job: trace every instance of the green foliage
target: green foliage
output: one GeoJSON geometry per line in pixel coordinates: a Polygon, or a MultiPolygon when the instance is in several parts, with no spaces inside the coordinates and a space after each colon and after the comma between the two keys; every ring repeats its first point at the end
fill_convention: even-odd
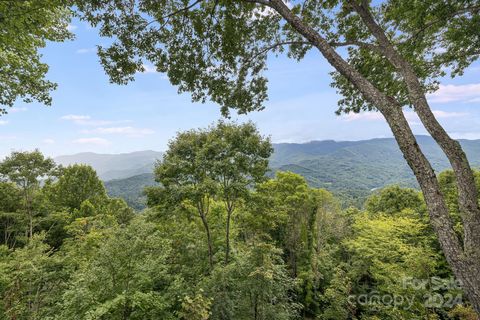
{"type": "Polygon", "coordinates": [[[1,243],[10,247],[14,247],[24,231],[23,225],[25,225],[24,216],[20,212],[23,208],[23,199],[21,190],[14,184],[9,182],[0,182],[0,235],[1,243]]]}
{"type": "MultiPolygon", "coordinates": [[[[39,50],[44,47],[48,41],[61,42],[74,37],[67,29],[71,13],[67,1],[57,0],[44,0],[40,1],[0,1],[0,11],[2,36],[0,40],[1,73],[0,88],[0,105],[12,106],[18,98],[28,102],[35,100],[47,104],[51,104],[50,91],[56,88],[56,84],[45,79],[48,69],[48,65],[42,62],[39,50]]],[[[5,109],[0,109],[1,113],[5,112],[5,109]]]]}
{"type": "Polygon", "coordinates": [[[114,197],[119,197],[124,199],[128,204],[128,205],[136,210],[140,211],[146,208],[147,204],[147,197],[145,196],[144,189],[155,185],[155,182],[153,173],[147,173],[138,175],[123,179],[110,180],[105,182],[105,187],[109,196],[114,197]]]}
{"type": "Polygon", "coordinates": [[[64,283],[66,276],[64,261],[61,256],[54,254],[49,246],[43,242],[44,238],[44,234],[38,234],[33,236],[24,248],[18,249],[9,254],[3,250],[0,263],[0,269],[2,269],[5,275],[2,279],[2,298],[1,307],[3,311],[2,319],[52,319],[58,310],[56,304],[64,289],[64,283]]]}
{"type": "Polygon", "coordinates": [[[62,310],[59,319],[118,319],[122,318],[133,319],[174,319],[169,309],[174,297],[169,294],[169,289],[175,278],[168,274],[168,268],[166,261],[169,254],[169,241],[164,239],[152,224],[144,222],[140,218],[135,220],[125,228],[114,227],[108,231],[110,233],[100,245],[95,256],[81,266],[72,278],[63,296],[62,310]]]}
{"type": "Polygon", "coordinates": [[[248,188],[260,181],[264,180],[268,165],[268,159],[272,151],[270,141],[262,137],[252,122],[240,125],[234,124],[229,124],[219,121],[216,125],[204,130],[192,130],[180,133],[169,144],[169,148],[162,161],[157,163],[155,169],[156,181],[163,185],[156,190],[151,188],[146,193],[150,195],[149,204],[158,200],[166,200],[171,203],[177,204],[183,201],[187,201],[195,208],[204,227],[207,239],[209,262],[211,269],[213,266],[213,246],[210,226],[208,222],[212,200],[224,201],[227,216],[226,223],[225,262],[228,263],[230,247],[230,223],[232,214],[241,199],[245,198],[248,194],[248,188]]]}
{"type": "Polygon", "coordinates": [[[66,208],[66,209],[71,211],[80,209],[81,204],[86,200],[95,201],[95,199],[101,199],[106,198],[106,194],[105,187],[98,177],[95,171],[92,167],[85,165],[72,165],[63,169],[60,177],[56,183],[52,187],[51,193],[54,198],[54,202],[57,206],[66,208]]]}
{"type": "MultiPolygon", "coordinates": [[[[272,144],[275,150],[269,160],[271,172],[267,173],[268,177],[273,177],[275,171],[291,171],[304,177],[310,187],[326,189],[334,194],[340,201],[344,208],[351,206],[361,208],[366,200],[374,191],[391,184],[418,189],[418,185],[414,176],[404,159],[393,138],[338,142],[332,141],[315,141],[307,143],[292,143],[272,144]]],[[[146,201],[142,194],[143,188],[155,185],[153,172],[127,178],[105,182],[110,197],[123,197],[134,209],[145,209],[146,201]]],[[[436,172],[440,172],[450,167],[448,160],[431,137],[423,136],[416,136],[418,143],[432,164],[436,172]]],[[[462,147],[466,153],[473,167],[480,167],[479,141],[473,140],[460,140],[462,147]]]]}
{"type": "Polygon", "coordinates": [[[281,250],[268,243],[257,242],[242,250],[230,264],[215,269],[210,279],[210,283],[208,292],[213,296],[212,313],[211,319],[257,319],[261,320],[274,319],[291,319],[296,315],[297,307],[289,293],[294,287],[294,280],[290,278],[280,254],[281,250]]]}
{"type": "MultiPolygon", "coordinates": [[[[288,57],[300,61],[316,44],[275,11],[273,3],[269,5],[262,1],[195,1],[191,2],[166,0],[160,4],[146,0],[129,0],[115,1],[83,0],[76,2],[83,18],[99,28],[101,35],[116,39],[111,45],[99,51],[101,61],[111,81],[122,84],[134,79],[135,72],[144,71],[144,61],[152,62],[158,71],[166,73],[172,84],[178,86],[180,92],[190,92],[194,101],[204,102],[209,99],[220,105],[225,116],[231,107],[242,113],[262,109],[267,96],[267,79],[264,73],[270,51],[276,54],[288,51],[288,57]]],[[[468,0],[448,2],[425,1],[412,3],[394,0],[366,3],[373,15],[400,56],[410,64],[426,92],[438,89],[438,80],[446,74],[447,67],[451,67],[450,75],[455,77],[479,57],[477,42],[480,36],[478,29],[478,3],[468,0]]],[[[321,2],[295,1],[290,9],[291,13],[298,16],[304,28],[310,28],[334,49],[345,46],[346,61],[379,90],[403,105],[412,105],[405,81],[398,73],[398,66],[394,66],[382,53],[371,32],[354,11],[349,2],[334,0],[321,2]]],[[[333,86],[344,96],[339,102],[339,112],[356,112],[375,109],[352,84],[351,79],[338,72],[333,72],[333,86]]]]}
{"type": "MultiPolygon", "coordinates": [[[[439,174],[438,178],[441,189],[444,196],[446,200],[447,207],[455,225],[455,229],[460,236],[463,236],[462,213],[459,207],[457,186],[456,185],[456,180],[452,170],[447,170],[439,174]]],[[[480,186],[480,172],[475,170],[474,174],[475,182],[478,189],[480,186]]]]}
{"type": "Polygon", "coordinates": [[[47,180],[47,182],[58,174],[58,168],[51,158],[45,158],[40,151],[36,150],[31,152],[20,152],[14,151],[0,163],[0,176],[4,179],[15,184],[21,189],[23,206],[23,210],[28,220],[28,237],[32,237],[36,222],[35,220],[39,213],[34,209],[34,204],[37,199],[41,180],[47,180]]]}
{"type": "Polygon", "coordinates": [[[211,299],[207,298],[203,295],[203,290],[201,290],[201,293],[196,294],[193,298],[186,296],[182,303],[182,308],[178,314],[180,319],[189,320],[208,320],[210,317],[210,308],[212,303],[211,299]]]}
{"type": "Polygon", "coordinates": [[[38,187],[41,179],[45,179],[55,175],[56,171],[56,167],[54,161],[50,158],[45,158],[38,149],[31,152],[24,152],[14,151],[0,163],[0,175],[4,178],[16,184],[24,190],[28,190],[32,188],[38,187]]]}
{"type": "MultiPolygon", "coordinates": [[[[93,170],[86,166],[70,166],[57,174],[56,165],[35,151],[31,162],[28,153],[20,156],[12,173],[23,173],[10,182],[0,182],[0,231],[3,241],[0,251],[0,319],[202,319],[446,319],[469,319],[473,314],[471,308],[457,299],[449,306],[431,307],[425,298],[437,294],[462,296],[459,288],[445,288],[439,291],[430,286],[414,287],[409,281],[437,278],[447,279],[452,276],[428,222],[422,196],[414,190],[393,186],[377,191],[367,200],[363,211],[353,208],[342,211],[338,200],[327,190],[310,188],[306,179],[292,172],[277,172],[274,179],[265,179],[266,157],[255,148],[240,151],[242,145],[229,146],[246,135],[253,146],[263,145],[267,153],[270,145],[247,126],[223,126],[203,131],[188,132],[172,143],[174,153],[166,153],[166,162],[159,164],[163,186],[147,189],[150,207],[138,215],[121,199],[109,198],[93,170]],[[393,307],[375,298],[365,303],[357,298],[363,295],[370,297],[407,297],[408,306],[393,307]],[[228,229],[231,245],[230,259],[225,261],[225,237],[228,229]],[[235,204],[230,229],[226,228],[228,216],[228,200],[235,204]],[[35,215],[35,227],[29,236],[30,221],[25,208],[35,215]],[[31,198],[30,206],[26,207],[23,190],[27,190],[31,198]],[[231,161],[243,163],[235,173],[231,161]],[[209,253],[208,241],[211,246],[212,261],[204,259],[209,253]],[[206,225],[209,236],[206,244],[206,225]],[[235,137],[228,141],[228,133],[235,137]]],[[[459,215],[451,173],[445,172],[438,177],[453,216],[459,215]]]]}
{"type": "Polygon", "coordinates": [[[325,306],[324,310],[321,311],[318,318],[324,320],[345,320],[350,319],[353,315],[355,306],[349,301],[349,297],[352,292],[352,285],[351,280],[346,272],[341,267],[336,267],[333,271],[333,276],[329,285],[322,296],[322,302],[325,306]]]}
{"type": "Polygon", "coordinates": [[[402,188],[398,186],[391,186],[382,189],[378,192],[369,197],[365,204],[365,209],[370,213],[374,214],[378,213],[393,214],[401,212],[405,209],[409,208],[414,210],[419,213],[425,212],[424,203],[418,191],[411,189],[402,188]]]}

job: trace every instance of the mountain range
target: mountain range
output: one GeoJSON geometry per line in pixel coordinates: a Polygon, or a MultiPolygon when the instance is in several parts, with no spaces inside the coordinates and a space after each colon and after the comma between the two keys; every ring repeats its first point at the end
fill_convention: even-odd
{"type": "Polygon", "coordinates": [[[99,177],[104,181],[127,178],[145,173],[152,173],[155,161],[162,158],[163,154],[162,152],[147,150],[128,153],[114,154],[99,154],[90,152],[61,156],[55,158],[56,163],[66,166],[71,164],[78,163],[87,164],[91,166],[96,170],[99,177]]]}
{"type": "MultiPolygon", "coordinates": [[[[392,184],[410,187],[417,187],[415,179],[393,138],[379,138],[375,139],[356,141],[335,141],[331,140],[313,141],[306,143],[286,143],[274,144],[274,152],[270,160],[271,176],[278,170],[295,172],[305,177],[309,184],[313,187],[319,187],[328,189],[340,197],[345,205],[359,205],[373,190],[392,184]]],[[[101,179],[105,181],[106,188],[111,196],[123,197],[129,204],[138,209],[142,209],[145,205],[142,193],[143,187],[155,184],[152,171],[155,161],[162,158],[163,153],[154,151],[141,151],[123,154],[107,154],[83,153],[55,158],[56,162],[65,165],[76,163],[88,164],[95,168],[101,179]]],[[[417,136],[417,141],[437,172],[447,169],[450,165],[441,150],[430,136],[417,136]]],[[[480,140],[459,140],[463,147],[473,167],[480,167],[480,140]]]]}

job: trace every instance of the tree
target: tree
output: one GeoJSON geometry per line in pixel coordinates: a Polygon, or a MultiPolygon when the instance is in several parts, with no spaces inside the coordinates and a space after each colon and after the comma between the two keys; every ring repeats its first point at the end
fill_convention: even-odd
{"type": "Polygon", "coordinates": [[[2,244],[6,245],[9,247],[15,247],[17,240],[17,236],[23,231],[21,227],[21,219],[19,211],[21,210],[22,194],[20,189],[15,184],[7,182],[0,182],[0,222],[1,228],[0,232],[2,244]]]}
{"type": "Polygon", "coordinates": [[[62,312],[57,319],[175,319],[170,309],[177,298],[169,291],[169,287],[173,282],[173,277],[168,272],[167,260],[170,250],[169,241],[163,238],[153,224],[144,222],[140,217],[124,228],[110,228],[98,248],[89,248],[95,250],[96,254],[80,265],[80,269],[74,274],[69,284],[69,288],[64,292],[62,304],[62,312]]]}
{"type": "Polygon", "coordinates": [[[268,159],[272,151],[270,142],[259,134],[255,126],[250,123],[239,125],[220,122],[216,125],[204,130],[192,130],[178,134],[176,138],[171,142],[162,162],[158,163],[155,169],[156,180],[162,184],[166,193],[179,200],[187,199],[192,202],[204,226],[207,237],[210,265],[213,266],[213,247],[208,219],[212,200],[217,199],[224,202],[226,211],[226,241],[225,262],[229,262],[230,242],[230,225],[231,217],[238,202],[248,194],[248,188],[264,179],[268,166],[268,159]]]}
{"type": "MultiPolygon", "coordinates": [[[[0,105],[11,106],[19,99],[28,102],[35,100],[49,105],[51,102],[50,91],[56,88],[56,84],[45,79],[48,69],[48,65],[42,62],[39,50],[45,46],[48,41],[61,42],[74,37],[67,29],[71,14],[67,1],[59,0],[44,0],[40,1],[0,1],[0,19],[2,26],[2,36],[0,40],[1,63],[0,94],[0,105]]],[[[0,113],[4,113],[5,109],[1,108],[0,113]]]]}
{"type": "Polygon", "coordinates": [[[34,222],[34,217],[35,215],[33,206],[34,196],[40,185],[40,181],[43,179],[47,179],[57,174],[55,162],[50,158],[45,158],[41,152],[37,150],[30,152],[13,152],[0,163],[0,175],[4,178],[16,184],[22,191],[23,196],[24,208],[26,214],[29,222],[28,234],[31,239],[33,234],[34,222]]]}
{"type": "Polygon", "coordinates": [[[294,280],[289,277],[284,262],[281,258],[281,250],[270,244],[258,242],[249,244],[249,247],[241,248],[242,252],[232,259],[232,263],[224,266],[219,266],[213,271],[210,280],[210,287],[207,291],[213,298],[211,309],[212,319],[237,319],[241,320],[254,319],[260,320],[275,319],[294,319],[297,314],[298,306],[289,294],[294,288],[294,280]]]}
{"type": "Polygon", "coordinates": [[[200,218],[206,234],[208,250],[208,260],[211,269],[213,266],[213,244],[210,226],[209,227],[208,219],[212,199],[216,193],[216,186],[214,181],[207,174],[210,168],[201,151],[208,138],[207,132],[198,130],[191,130],[185,132],[179,133],[176,138],[169,143],[168,150],[165,154],[161,162],[157,163],[155,167],[155,173],[156,181],[162,184],[161,190],[171,202],[178,204],[184,201],[190,202],[200,218]]]}
{"type": "Polygon", "coordinates": [[[91,166],[75,164],[64,168],[60,177],[56,183],[52,186],[53,190],[51,192],[55,203],[70,210],[78,210],[83,202],[87,200],[103,199],[107,197],[105,188],[102,181],[98,177],[96,172],[91,166]]]}
{"type": "Polygon", "coordinates": [[[277,171],[275,178],[258,185],[250,205],[251,216],[245,216],[246,220],[242,230],[256,231],[250,238],[258,237],[271,241],[283,251],[289,275],[296,280],[295,294],[297,299],[302,305],[302,315],[307,318],[315,316],[318,312],[319,296],[321,282],[327,278],[318,262],[321,258],[323,264],[328,260],[325,256],[329,250],[328,238],[336,238],[333,242],[343,238],[344,233],[340,222],[342,218],[337,200],[327,190],[310,188],[304,178],[294,173],[277,171]]]}
{"type": "Polygon", "coordinates": [[[0,260],[0,268],[5,276],[0,291],[2,297],[0,307],[3,310],[2,319],[52,319],[58,310],[57,305],[58,300],[65,289],[65,282],[68,277],[64,260],[61,255],[56,255],[50,247],[43,242],[45,234],[34,234],[25,247],[17,249],[9,254],[3,251],[0,260]]]}
{"type": "Polygon", "coordinates": [[[360,306],[365,314],[374,314],[383,319],[409,319],[419,315],[425,317],[433,312],[427,308],[424,296],[436,294],[430,288],[418,289],[406,284],[411,279],[429,279],[434,274],[441,260],[433,245],[435,240],[429,232],[428,226],[420,220],[417,213],[410,209],[406,209],[393,215],[378,214],[371,217],[368,212],[357,216],[353,225],[354,234],[352,238],[345,241],[352,255],[351,267],[349,271],[351,278],[355,278],[357,282],[363,282],[358,286],[356,294],[376,294],[380,296],[389,295],[401,295],[407,297],[415,297],[414,302],[408,309],[398,305],[398,310],[390,310],[389,305],[385,306],[380,302],[360,306]],[[400,316],[395,317],[394,313],[400,313],[400,316]]]}
{"type": "Polygon", "coordinates": [[[421,215],[423,212],[424,202],[419,192],[413,189],[403,188],[395,185],[393,186],[389,186],[380,190],[369,197],[365,203],[365,209],[369,212],[373,214],[377,213],[394,214],[408,208],[415,210],[421,215]]]}
{"type": "Polygon", "coordinates": [[[283,52],[287,46],[289,57],[299,60],[311,49],[316,49],[334,69],[333,84],[344,97],[339,102],[339,112],[359,112],[363,110],[377,110],[384,116],[405,158],[415,175],[424,195],[432,225],[435,229],[446,257],[457,278],[464,283],[466,294],[476,311],[480,314],[480,236],[480,209],[477,199],[478,192],[469,163],[459,143],[451,138],[435,118],[426,98],[426,94],[438,88],[438,81],[445,73],[445,67],[452,67],[451,76],[460,75],[480,54],[478,47],[480,10],[478,1],[465,0],[444,2],[426,1],[419,2],[388,0],[373,5],[367,0],[297,1],[290,6],[282,0],[228,0],[164,1],[135,0],[111,1],[77,1],[78,8],[86,20],[99,27],[100,35],[116,37],[111,47],[99,49],[101,61],[112,82],[125,83],[134,78],[135,72],[144,70],[144,60],[152,61],[158,71],[167,73],[172,84],[178,86],[180,92],[191,92],[194,102],[210,99],[220,105],[225,116],[231,107],[241,113],[261,109],[266,98],[267,80],[263,74],[269,52],[283,52]],[[463,241],[458,239],[432,166],[419,147],[403,112],[403,106],[413,107],[425,127],[447,156],[455,173],[464,231],[463,241]],[[339,47],[347,47],[347,51],[337,52],[339,47]]]}
{"type": "Polygon", "coordinates": [[[223,122],[219,122],[216,127],[212,128],[210,133],[211,137],[205,147],[206,151],[210,154],[208,161],[211,170],[210,174],[219,186],[219,196],[224,201],[227,214],[226,221],[226,229],[225,233],[226,237],[225,262],[229,263],[230,243],[230,224],[232,215],[240,199],[247,197],[249,192],[248,188],[265,179],[265,175],[268,168],[268,160],[273,150],[270,141],[261,136],[253,123],[247,123],[242,125],[228,124],[223,122]]]}

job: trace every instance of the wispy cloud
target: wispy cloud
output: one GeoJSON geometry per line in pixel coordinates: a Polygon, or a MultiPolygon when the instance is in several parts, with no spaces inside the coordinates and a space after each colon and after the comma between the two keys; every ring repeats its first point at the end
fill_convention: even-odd
{"type": "MultiPolygon", "coordinates": [[[[464,112],[450,112],[439,110],[432,110],[432,111],[436,118],[454,118],[463,117],[468,115],[468,113],[464,112]]],[[[414,113],[413,111],[412,113],[414,113]]]]}
{"type": "Polygon", "coordinates": [[[480,83],[473,83],[475,84],[455,85],[440,85],[439,90],[427,96],[430,103],[435,103],[463,102],[469,103],[474,102],[480,102],[480,83]]]}
{"type": "Polygon", "coordinates": [[[62,120],[70,120],[74,121],[87,120],[91,118],[90,116],[86,115],[77,115],[69,114],[71,115],[66,115],[61,117],[62,120]]]}
{"type": "MultiPolygon", "coordinates": [[[[378,112],[367,111],[369,112],[354,113],[350,113],[342,116],[343,120],[348,122],[361,120],[368,121],[377,121],[384,120],[383,116],[378,112]]],[[[456,118],[460,117],[464,117],[469,114],[465,112],[452,112],[440,110],[432,110],[432,114],[433,113],[437,119],[456,118]]],[[[405,111],[404,113],[406,118],[410,124],[420,124],[420,120],[417,114],[413,111],[405,111]]]]}
{"type": "Polygon", "coordinates": [[[96,48],[94,47],[90,48],[81,48],[77,50],[76,51],[77,54],[83,54],[92,53],[96,52],[96,48]]]}
{"type": "Polygon", "coordinates": [[[140,137],[151,134],[155,133],[156,132],[152,130],[147,128],[137,128],[129,126],[124,126],[126,127],[102,127],[91,130],[82,130],[82,133],[89,134],[116,134],[125,135],[133,137],[140,137]]]}
{"type": "Polygon", "coordinates": [[[5,125],[9,123],[9,121],[5,120],[0,120],[0,126],[5,125]]]}
{"type": "Polygon", "coordinates": [[[102,138],[96,137],[92,137],[94,138],[82,138],[71,141],[76,144],[88,145],[92,145],[105,146],[110,144],[111,143],[107,140],[102,138]]]}
{"type": "Polygon", "coordinates": [[[366,111],[367,112],[355,113],[349,113],[341,116],[343,120],[348,122],[362,120],[371,121],[375,121],[382,120],[384,119],[382,115],[378,112],[366,111]]]}
{"type": "Polygon", "coordinates": [[[132,122],[129,120],[119,120],[115,121],[109,120],[102,120],[92,119],[91,116],[87,115],[79,115],[69,114],[71,115],[66,115],[61,117],[62,120],[70,121],[78,125],[91,126],[102,126],[114,124],[127,123],[132,122]]]}
{"type": "Polygon", "coordinates": [[[73,31],[77,29],[79,27],[77,26],[72,24],[68,24],[67,29],[69,31],[73,31]]]}
{"type": "Polygon", "coordinates": [[[28,108],[26,107],[13,107],[9,109],[8,108],[8,113],[15,113],[24,112],[28,110],[28,108]]]}

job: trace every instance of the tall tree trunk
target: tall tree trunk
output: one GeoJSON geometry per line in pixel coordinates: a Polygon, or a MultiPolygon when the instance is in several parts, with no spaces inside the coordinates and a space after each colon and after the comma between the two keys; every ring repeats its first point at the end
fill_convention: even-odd
{"type": "Polygon", "coordinates": [[[464,230],[464,250],[466,255],[471,255],[480,261],[480,209],[478,201],[478,191],[475,182],[473,171],[470,166],[467,158],[458,141],[452,139],[436,119],[427,101],[424,90],[415,71],[408,61],[404,59],[387,37],[382,28],[378,25],[370,11],[368,2],[364,1],[360,4],[352,0],[351,5],[358,14],[377,40],[379,44],[380,49],[390,62],[402,75],[408,90],[410,100],[423,124],[429,133],[441,148],[444,153],[447,157],[451,165],[455,175],[458,192],[459,205],[463,222],[464,230]]]}
{"type": "Polygon", "coordinates": [[[234,207],[232,203],[228,202],[226,204],[227,215],[226,224],[226,243],[225,260],[225,264],[228,264],[229,262],[230,246],[230,227],[231,217],[233,213],[234,209],[234,207]]]}
{"type": "MultiPolygon", "coordinates": [[[[437,235],[443,251],[448,262],[452,268],[455,275],[462,282],[465,293],[476,311],[480,316],[480,264],[476,257],[463,250],[462,245],[457,237],[435,174],[430,164],[420,149],[404,115],[401,106],[393,99],[384,94],[343,59],[323,37],[314,29],[306,24],[290,10],[283,0],[245,0],[251,2],[256,2],[270,7],[277,11],[296,31],[307,39],[312,45],[316,47],[332,66],[355,86],[362,94],[365,99],[375,106],[385,117],[404,156],[415,175],[424,195],[430,217],[431,223],[437,235]]],[[[459,187],[466,188],[463,193],[469,193],[471,181],[467,179],[459,187]]],[[[460,200],[472,201],[472,193],[460,200]]],[[[447,150],[451,146],[444,145],[447,150]]],[[[468,171],[464,177],[468,177],[468,171]]],[[[463,164],[468,166],[468,162],[463,164]]]]}
{"type": "Polygon", "coordinates": [[[213,268],[213,248],[210,230],[206,217],[204,213],[199,213],[201,219],[206,233],[207,239],[208,250],[209,266],[212,271],[213,268]]]}
{"type": "Polygon", "coordinates": [[[230,244],[230,226],[231,214],[231,210],[227,211],[226,231],[226,245],[225,260],[225,264],[228,264],[229,262],[230,244]]]}
{"type": "Polygon", "coordinates": [[[476,312],[480,314],[480,265],[478,261],[464,254],[460,240],[454,230],[445,201],[433,169],[425,156],[420,149],[403,113],[399,105],[397,108],[392,108],[391,111],[383,113],[408,164],[414,173],[421,188],[428,208],[431,223],[438,236],[439,241],[445,256],[455,275],[461,282],[466,295],[476,312]]]}

